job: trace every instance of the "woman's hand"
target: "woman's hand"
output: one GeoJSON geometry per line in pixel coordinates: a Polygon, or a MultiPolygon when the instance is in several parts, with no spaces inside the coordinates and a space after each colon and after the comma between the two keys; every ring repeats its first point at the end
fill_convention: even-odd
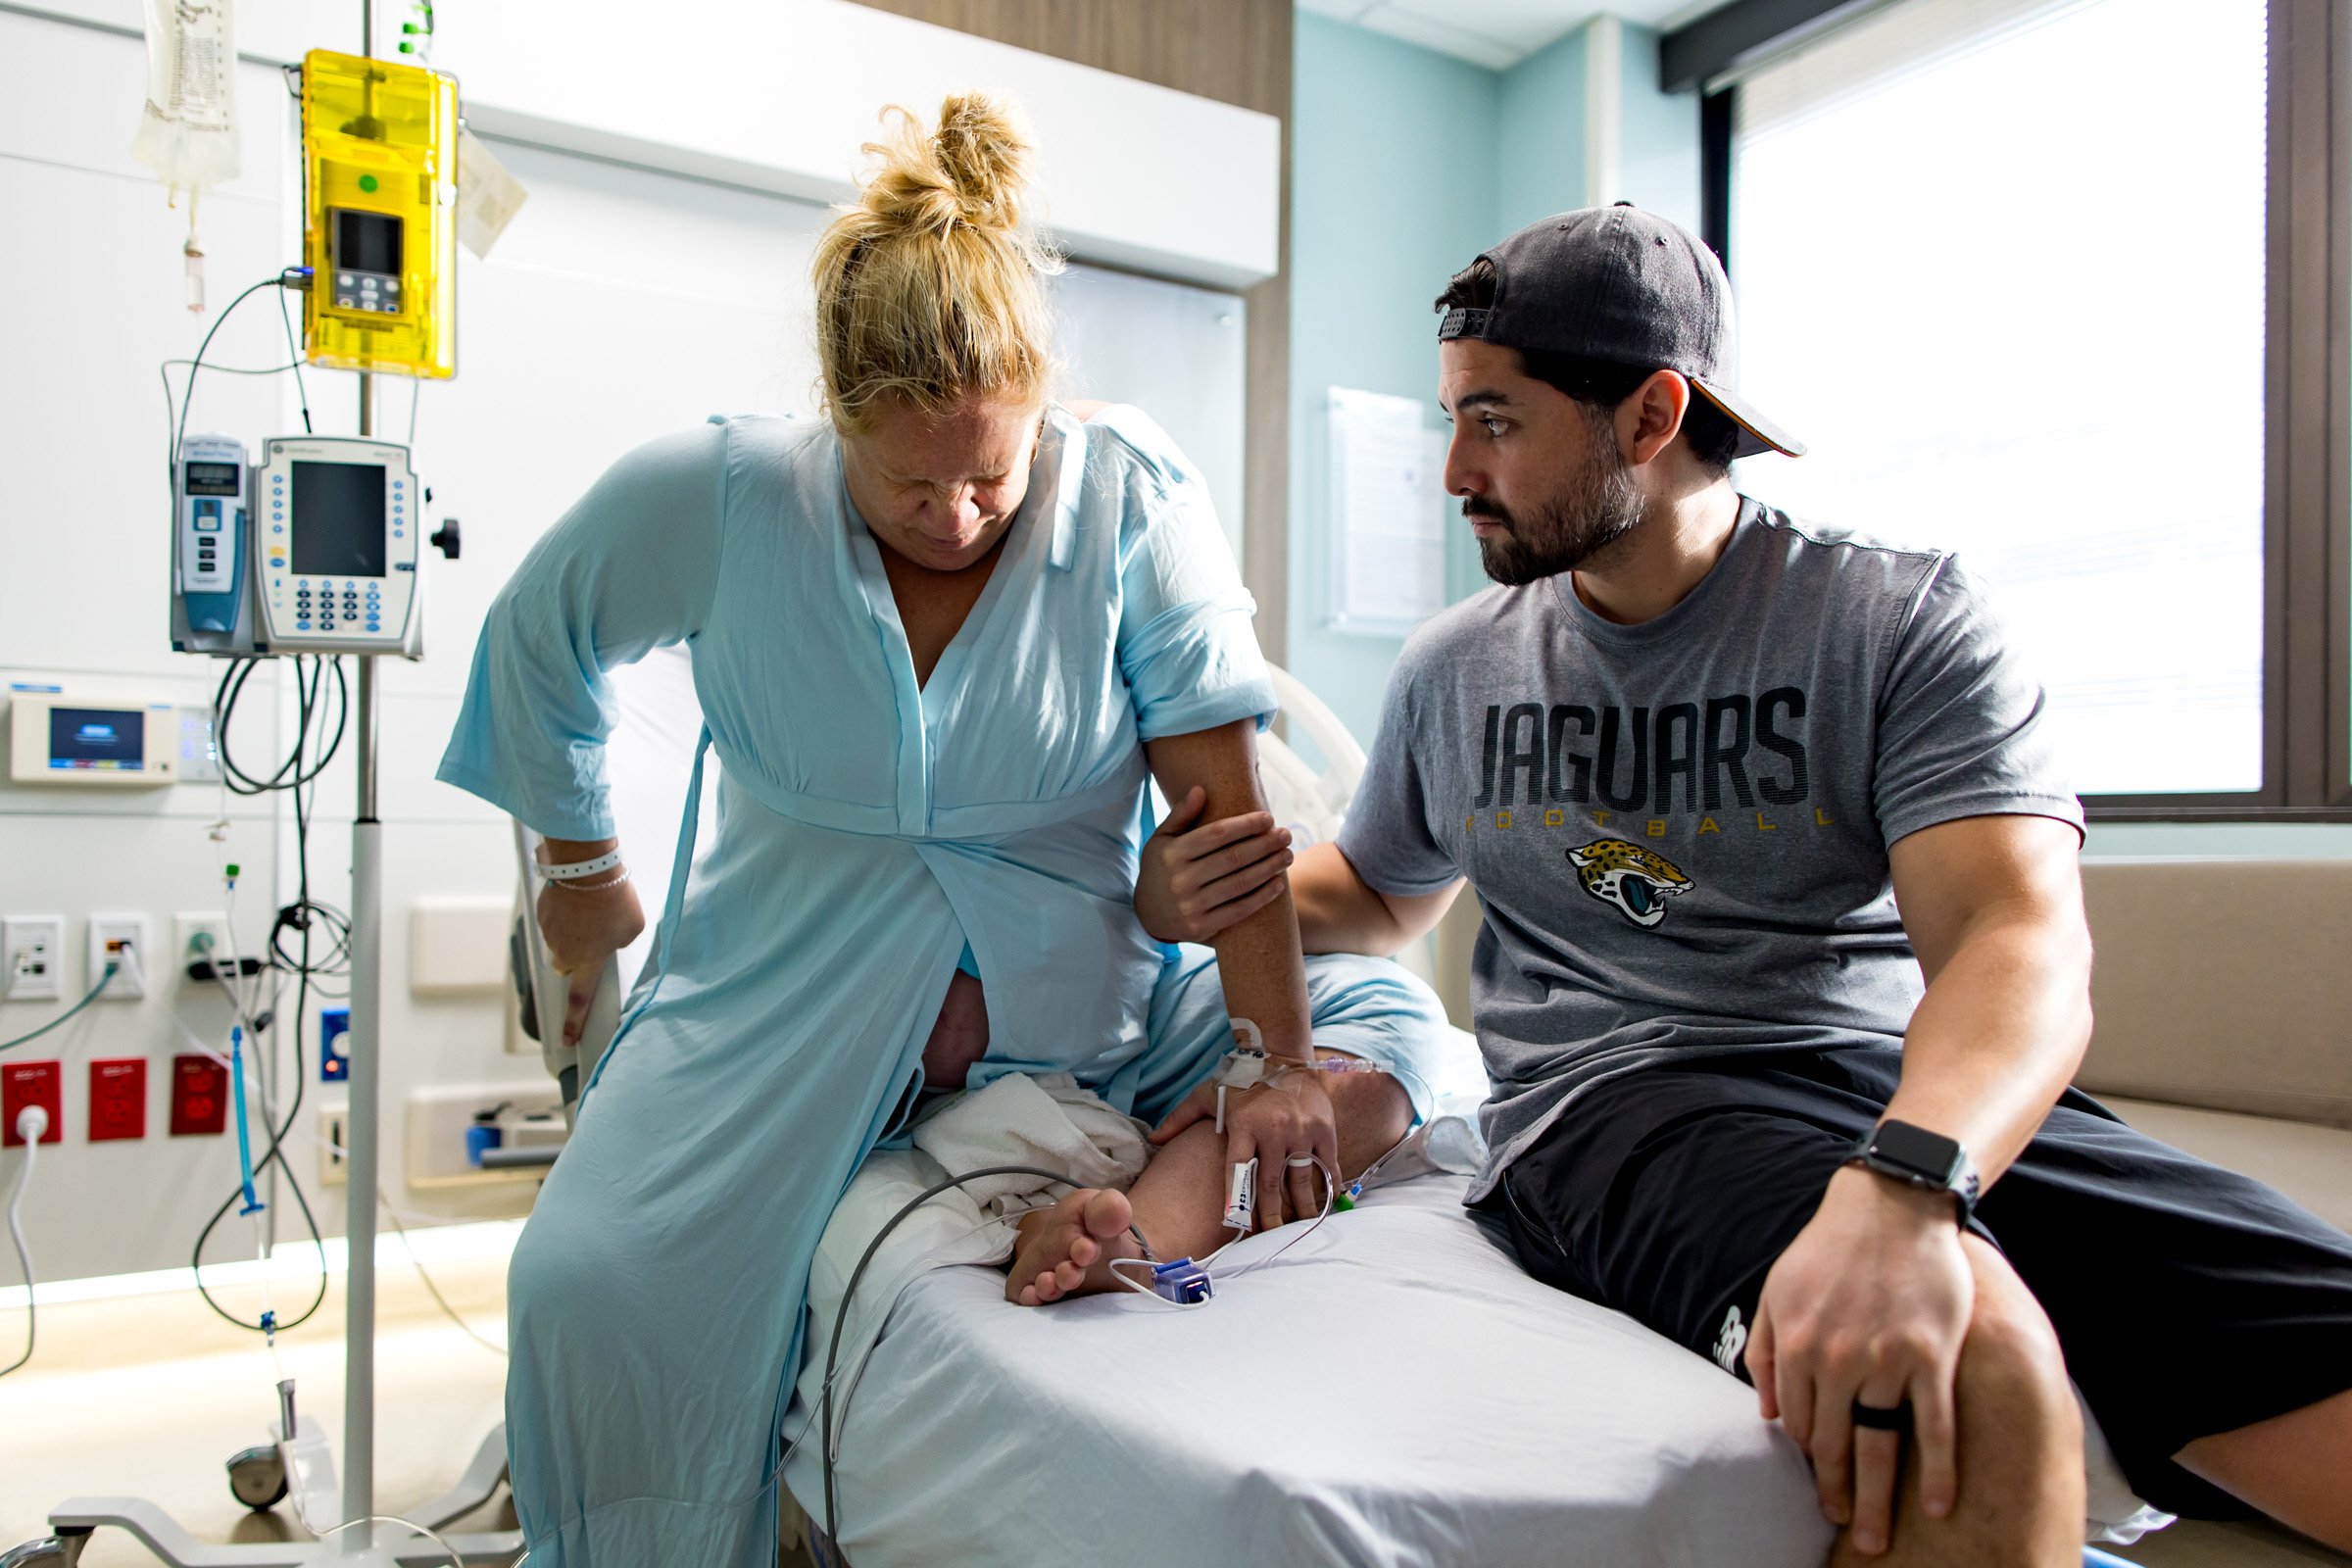
{"type": "Polygon", "coordinates": [[[1294,859],[1289,831],[1277,827],[1270,812],[1252,812],[1195,827],[1205,808],[1206,792],[1196,785],[1157,827],[1143,847],[1134,904],[1144,929],[1157,941],[1203,943],[1270,904],[1283,891],[1285,873],[1294,859]]]}
{"type": "MultiPolygon", "coordinates": [[[[1320,1072],[1296,1067],[1245,1091],[1226,1093],[1225,1121],[1227,1170],[1255,1157],[1259,1162],[1256,1198],[1260,1230],[1280,1226],[1288,1219],[1310,1218],[1322,1212],[1322,1172],[1311,1165],[1290,1166],[1291,1157],[1316,1155],[1330,1173],[1340,1170],[1335,1112],[1320,1072]]],[[[1197,1089],[1150,1135],[1153,1145],[1165,1145],[1196,1122],[1214,1120],[1218,1092],[1213,1082],[1197,1089]]]]}
{"type": "MultiPolygon", "coordinates": [[[[566,1047],[576,1046],[607,962],[644,931],[645,921],[633,885],[618,868],[587,879],[593,886],[549,882],[542,886],[536,904],[539,926],[554,968],[570,980],[562,1036],[566,1047]]],[[[565,859],[593,858],[618,847],[612,842],[585,845],[550,841],[550,850],[565,859]]]]}

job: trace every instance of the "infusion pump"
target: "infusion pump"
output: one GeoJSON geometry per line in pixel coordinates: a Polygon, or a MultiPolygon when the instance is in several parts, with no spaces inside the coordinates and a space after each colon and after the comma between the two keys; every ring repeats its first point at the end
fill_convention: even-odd
{"type": "Polygon", "coordinates": [[[398,652],[413,658],[421,655],[421,617],[417,579],[420,492],[404,446],[365,439],[308,436],[271,439],[255,470],[253,507],[259,601],[264,634],[273,653],[398,652]]]}
{"type": "Polygon", "coordinates": [[[421,544],[430,543],[453,559],[460,552],[455,520],[427,536],[422,529],[423,494],[404,446],[370,439],[305,435],[270,439],[258,464],[245,470],[237,448],[237,533],[218,541],[212,514],[227,514],[208,489],[228,484],[231,441],[188,439],[176,476],[173,643],[180,651],[234,656],[276,654],[393,654],[415,659],[422,655],[421,544]]]}

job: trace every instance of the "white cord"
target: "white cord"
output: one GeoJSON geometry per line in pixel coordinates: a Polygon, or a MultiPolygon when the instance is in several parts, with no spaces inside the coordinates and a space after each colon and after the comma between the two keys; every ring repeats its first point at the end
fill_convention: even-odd
{"type": "MultiPolygon", "coordinates": [[[[446,1555],[455,1568],[467,1568],[463,1557],[446,1540],[432,1530],[416,1522],[398,1516],[370,1514],[348,1520],[321,1531],[314,1529],[312,1533],[320,1541],[363,1524],[390,1524],[402,1526],[430,1541],[446,1555]]],[[[301,1517],[299,1494],[294,1497],[297,1516],[301,1517]]],[[[302,1519],[305,1528],[311,1528],[307,1519],[302,1519]]]]}
{"type": "Polygon", "coordinates": [[[8,1210],[8,1226],[25,1282],[27,1318],[25,1350],[18,1359],[0,1371],[3,1377],[28,1364],[34,1350],[36,1322],[33,1296],[33,1267],[22,1228],[21,1207],[33,1169],[38,1142],[48,1129],[48,1117],[45,1107],[29,1104],[19,1111],[17,1133],[24,1141],[24,1157],[8,1210]]]}
{"type": "Polygon", "coordinates": [[[411,1243],[405,1226],[379,1187],[377,1194],[379,1210],[390,1217],[404,1251],[431,1297],[446,1316],[470,1339],[486,1349],[502,1357],[511,1355],[508,1348],[491,1341],[468,1325],[444,1297],[416,1254],[411,1243]]]}
{"type": "Polygon", "coordinates": [[[850,1409],[868,1364],[879,1348],[880,1330],[896,1307],[898,1299],[916,1278],[933,1268],[938,1254],[971,1237],[998,1225],[1015,1225],[1030,1213],[1054,1207],[1050,1201],[985,1219],[943,1241],[902,1271],[888,1298],[889,1303],[875,1320],[877,1332],[863,1346],[855,1368],[845,1362],[836,1368],[833,1380],[820,1387],[818,1399],[811,1401],[810,1414],[793,1440],[783,1447],[784,1459],[769,1479],[774,1481],[821,1412],[822,1393],[846,1376],[848,1380],[833,1437],[834,1450],[830,1457],[837,1461],[840,1444],[849,1421],[850,1409]]]}

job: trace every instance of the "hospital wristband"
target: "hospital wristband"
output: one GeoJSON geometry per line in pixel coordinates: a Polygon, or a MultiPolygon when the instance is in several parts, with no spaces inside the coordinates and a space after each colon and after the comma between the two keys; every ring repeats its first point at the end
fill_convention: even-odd
{"type": "Polygon", "coordinates": [[[551,882],[569,882],[592,876],[621,865],[621,855],[615,850],[590,859],[564,864],[536,864],[533,869],[540,878],[551,882]]]}

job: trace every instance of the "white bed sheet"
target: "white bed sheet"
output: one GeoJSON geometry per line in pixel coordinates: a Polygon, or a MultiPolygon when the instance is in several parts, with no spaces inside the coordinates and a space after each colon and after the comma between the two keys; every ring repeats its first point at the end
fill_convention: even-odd
{"type": "MultiPolygon", "coordinates": [[[[1478,1564],[1482,1568],[1730,1564],[1817,1568],[1831,1544],[1803,1459],[1782,1431],[1761,1421],[1747,1387],[1623,1316],[1538,1284],[1460,1208],[1464,1179],[1439,1175],[1381,1190],[1268,1267],[1230,1282],[1207,1309],[1176,1313],[1130,1295],[1105,1295],[1036,1311],[1005,1304],[997,1269],[950,1266],[920,1276],[902,1297],[853,1401],[838,1466],[841,1545],[854,1568],[1118,1563],[1139,1568],[1198,1568],[1198,1564],[1478,1564]]],[[[786,1468],[788,1486],[821,1524],[820,1444],[812,1432],[786,1468]]],[[[1232,1260],[1280,1246],[1281,1235],[1238,1243],[1232,1260]]]]}

